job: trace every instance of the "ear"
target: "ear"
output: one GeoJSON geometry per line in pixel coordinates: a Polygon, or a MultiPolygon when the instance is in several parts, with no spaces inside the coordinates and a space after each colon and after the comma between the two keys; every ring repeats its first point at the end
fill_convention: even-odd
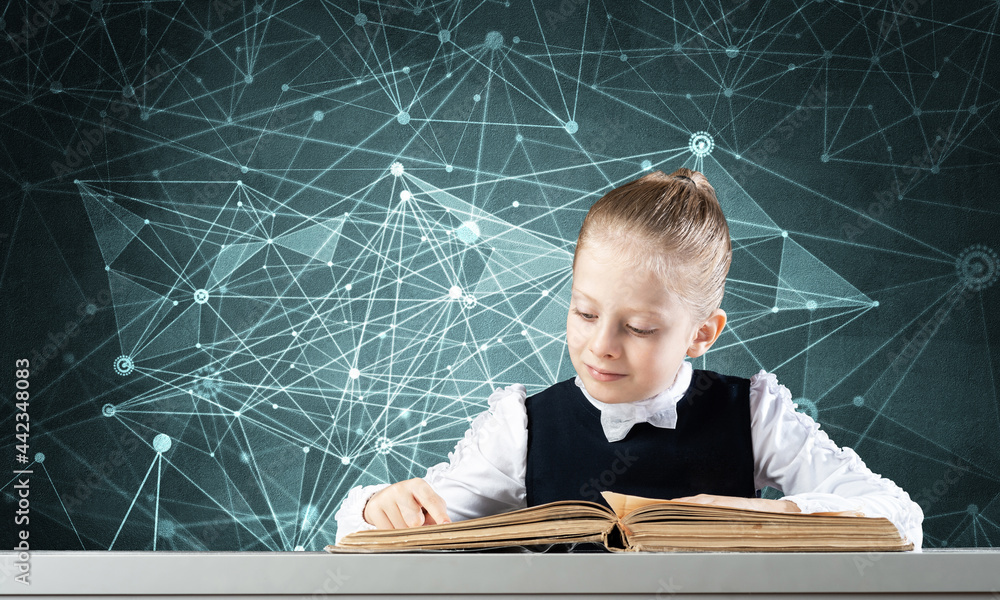
{"type": "Polygon", "coordinates": [[[695,333],[692,342],[687,351],[687,356],[694,358],[701,356],[711,347],[718,338],[722,331],[727,321],[727,315],[721,308],[715,310],[699,327],[695,333]]]}

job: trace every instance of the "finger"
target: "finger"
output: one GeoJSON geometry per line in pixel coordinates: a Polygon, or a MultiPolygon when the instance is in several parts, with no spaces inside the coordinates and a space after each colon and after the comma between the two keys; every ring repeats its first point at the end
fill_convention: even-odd
{"type": "Polygon", "coordinates": [[[405,522],[407,527],[414,527],[424,524],[424,516],[422,508],[417,500],[412,494],[408,494],[397,503],[400,513],[405,522]]]}
{"type": "Polygon", "coordinates": [[[379,507],[373,507],[373,510],[369,511],[370,524],[374,525],[378,529],[393,529],[394,527],[383,509],[379,507]]]}
{"type": "Polygon", "coordinates": [[[408,527],[403,517],[400,512],[398,505],[393,503],[386,506],[383,509],[387,517],[390,521],[393,529],[403,529],[408,527]]]}
{"type": "Polygon", "coordinates": [[[446,509],[446,503],[442,497],[432,490],[429,484],[425,484],[422,486],[417,486],[414,493],[416,500],[426,511],[429,517],[435,524],[451,522],[446,509]]]}

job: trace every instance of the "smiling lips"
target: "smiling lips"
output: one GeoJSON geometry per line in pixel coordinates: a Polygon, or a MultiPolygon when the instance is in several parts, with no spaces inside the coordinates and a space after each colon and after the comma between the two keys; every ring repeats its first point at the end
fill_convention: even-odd
{"type": "Polygon", "coordinates": [[[595,369],[589,365],[586,365],[591,376],[595,379],[602,382],[613,381],[625,377],[625,375],[600,371],[595,369]]]}

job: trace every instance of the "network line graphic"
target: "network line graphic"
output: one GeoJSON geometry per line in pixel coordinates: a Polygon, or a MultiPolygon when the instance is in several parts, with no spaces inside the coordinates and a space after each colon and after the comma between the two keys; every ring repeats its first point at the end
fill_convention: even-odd
{"type": "MultiPolygon", "coordinates": [[[[687,167],[703,172],[719,194],[735,250],[723,306],[730,319],[720,341],[694,366],[748,377],[762,369],[773,372],[838,444],[856,449],[870,467],[899,483],[924,510],[925,546],[991,546],[1000,539],[1000,447],[996,368],[998,259],[996,32],[1000,4],[865,7],[836,1],[780,2],[222,2],[66,3],[42,17],[33,3],[8,5],[0,20],[5,36],[0,93],[4,98],[0,296],[6,321],[4,359],[30,358],[34,365],[30,461],[38,533],[52,549],[223,550],[319,550],[335,538],[334,514],[351,486],[417,477],[448,456],[496,388],[522,382],[531,394],[575,375],[564,340],[576,236],[587,209],[608,190],[648,173],[687,167]]],[[[6,505],[15,503],[14,479],[0,482],[6,505]]],[[[13,424],[13,403],[1,414],[13,424]]]]}

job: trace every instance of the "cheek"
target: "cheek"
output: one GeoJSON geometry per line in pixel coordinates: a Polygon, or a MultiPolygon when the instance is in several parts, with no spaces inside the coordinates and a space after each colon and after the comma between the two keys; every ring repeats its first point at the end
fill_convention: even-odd
{"type": "Polygon", "coordinates": [[[573,322],[571,318],[567,325],[567,344],[571,351],[577,351],[586,344],[586,335],[583,327],[578,324],[573,322]]]}

